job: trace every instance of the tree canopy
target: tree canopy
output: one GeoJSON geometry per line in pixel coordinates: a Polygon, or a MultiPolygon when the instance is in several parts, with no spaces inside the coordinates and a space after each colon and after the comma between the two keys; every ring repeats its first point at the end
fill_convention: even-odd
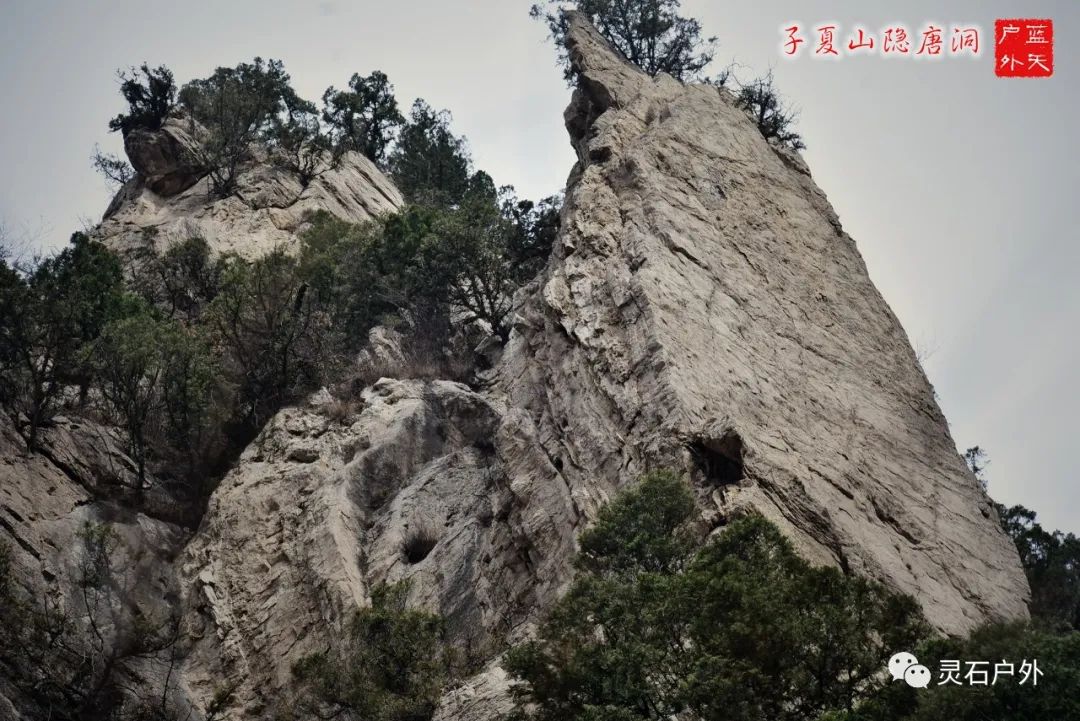
{"type": "Polygon", "coordinates": [[[256,57],[251,63],[240,63],[233,68],[219,67],[210,77],[189,82],[179,92],[179,102],[209,132],[203,150],[215,193],[223,197],[231,193],[241,164],[250,157],[251,147],[256,140],[264,140],[280,127],[275,123],[287,110],[302,111],[307,108],[291,88],[290,79],[281,61],[256,57]]]}
{"type": "Polygon", "coordinates": [[[407,199],[413,202],[439,206],[456,205],[462,201],[469,189],[471,161],[465,140],[455,135],[450,128],[451,117],[448,111],[436,111],[424,101],[418,99],[413,105],[408,119],[389,158],[389,167],[395,182],[407,199]]]}
{"type": "Polygon", "coordinates": [[[109,124],[110,131],[121,131],[125,136],[134,129],[156,130],[160,127],[175,104],[177,90],[172,72],[165,66],[150,68],[146,62],[139,67],[117,73],[121,81],[120,92],[129,105],[128,112],[117,115],[109,124]]]}
{"type": "Polygon", "coordinates": [[[1032,594],[1030,609],[1033,616],[1051,628],[1080,631],[1080,539],[1073,533],[1046,530],[1037,521],[1037,513],[1021,505],[1008,507],[998,504],[997,509],[1003,528],[1015,544],[1030,585],[1032,594]]]}
{"type": "Polygon", "coordinates": [[[338,90],[332,86],[326,90],[323,96],[323,119],[330,125],[333,142],[338,151],[354,150],[362,153],[378,165],[384,164],[388,150],[397,130],[405,121],[399,110],[392,86],[386,74],[380,71],[376,71],[366,77],[355,73],[350,80],[348,90],[338,90]]]}
{"type": "Polygon", "coordinates": [[[504,666],[516,680],[517,718],[544,721],[693,718],[732,721],[815,721],[828,711],[852,709],[884,685],[879,673],[894,648],[912,648],[927,632],[916,603],[873,582],[845,575],[835,568],[814,568],[799,557],[777,528],[756,515],[736,520],[699,549],[688,526],[694,506],[689,488],[672,473],[651,473],[600,511],[595,524],[582,535],[577,579],[540,628],[538,638],[511,650],[504,666]]]}
{"type": "Polygon", "coordinates": [[[0,323],[0,383],[10,403],[26,420],[23,430],[29,450],[36,450],[39,430],[53,416],[64,388],[73,384],[87,390],[95,373],[86,350],[118,312],[123,292],[120,262],[101,245],[81,233],[75,233],[68,247],[23,269],[21,273],[5,266],[0,267],[0,306],[7,311],[0,323]]]}
{"type": "Polygon", "coordinates": [[[565,10],[572,8],[584,14],[607,40],[630,61],[652,76],[665,73],[681,81],[695,80],[711,62],[714,55],[715,38],[701,38],[702,27],[697,20],[680,16],[680,0],[578,0],[574,2],[549,0],[532,6],[530,14],[546,23],[558,47],[567,78],[571,79],[572,73],[564,47],[566,28],[565,10]]]}
{"type": "Polygon", "coordinates": [[[749,115],[765,139],[773,139],[780,144],[795,150],[803,150],[806,146],[800,134],[794,130],[797,119],[797,113],[788,107],[776,88],[771,69],[766,75],[739,86],[735,95],[735,103],[749,115]]]}

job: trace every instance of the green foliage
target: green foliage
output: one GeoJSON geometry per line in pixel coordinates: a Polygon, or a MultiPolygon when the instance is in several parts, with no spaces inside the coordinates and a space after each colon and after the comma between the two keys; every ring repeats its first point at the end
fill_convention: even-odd
{"type": "Polygon", "coordinates": [[[917,603],[909,597],[898,595],[869,580],[844,575],[836,568],[812,568],[794,553],[790,544],[775,527],[759,518],[737,522],[698,555],[689,573],[700,593],[692,598],[701,605],[693,638],[699,643],[701,660],[696,664],[690,691],[691,705],[702,709],[704,718],[723,718],[727,708],[740,710],[730,718],[767,719],[813,719],[830,710],[849,710],[884,683],[880,671],[895,649],[912,647],[927,632],[917,603]]]}
{"type": "Polygon", "coordinates": [[[942,684],[936,678],[927,689],[913,689],[899,681],[889,684],[853,712],[842,717],[842,721],[982,721],[1030,721],[1034,719],[1080,719],[1080,633],[1058,634],[1023,624],[991,624],[977,630],[967,639],[932,639],[916,650],[916,657],[933,671],[940,669],[942,659],[960,660],[961,676],[967,672],[967,662],[983,662],[981,669],[992,674],[996,664],[1006,661],[1014,664],[1014,676],[1005,676],[992,685],[970,685],[961,677],[962,685],[942,684]],[[1035,659],[1042,674],[1036,686],[1030,679],[1021,685],[1021,662],[1035,659]]]}
{"type": "Polygon", "coordinates": [[[86,350],[119,310],[122,294],[122,275],[118,260],[102,246],[80,233],[75,233],[68,248],[27,270],[24,276],[6,269],[0,274],[1,305],[10,311],[3,325],[3,349],[0,354],[7,357],[3,384],[16,410],[26,416],[25,434],[28,450],[36,450],[38,429],[52,417],[65,386],[75,384],[85,392],[92,380],[94,369],[86,350]]]}
{"type": "Polygon", "coordinates": [[[354,73],[349,83],[349,90],[340,91],[330,86],[323,95],[323,118],[330,126],[333,143],[337,152],[352,150],[360,152],[377,164],[382,165],[395,132],[405,121],[398,108],[393,87],[384,73],[377,71],[366,77],[354,73]]]}
{"type": "Polygon", "coordinates": [[[671,472],[662,471],[646,475],[635,488],[619,495],[603,509],[592,526],[582,533],[579,540],[580,550],[575,563],[578,569],[590,575],[621,574],[640,572],[670,574],[680,571],[692,553],[692,541],[680,528],[690,517],[694,508],[693,498],[684,482],[671,472]]]}
{"type": "MultiPolygon", "coordinates": [[[[210,77],[189,82],[177,93],[171,72],[166,68],[150,69],[145,65],[122,76],[121,90],[131,109],[110,122],[110,128],[128,133],[135,128],[157,130],[177,102],[206,129],[199,160],[209,169],[213,194],[225,198],[235,190],[237,176],[243,164],[253,159],[256,146],[263,145],[268,150],[270,161],[296,174],[304,187],[325,171],[335,168],[344,152],[360,151],[379,165],[383,163],[397,128],[404,123],[388,77],[378,70],[366,77],[354,73],[347,91],[329,87],[324,94],[321,114],[314,104],[296,95],[281,61],[254,58],[253,62],[218,68],[210,77]]],[[[92,164],[110,183],[124,184],[131,176],[131,168],[122,159],[95,151],[92,164]]]]}
{"type": "Polygon", "coordinates": [[[138,69],[132,67],[129,72],[118,72],[121,83],[120,92],[129,105],[128,112],[120,114],[108,123],[110,131],[121,131],[125,136],[134,129],[158,130],[175,104],[176,88],[172,72],[164,66],[152,69],[144,62],[138,69]]]}
{"type": "Polygon", "coordinates": [[[506,657],[505,666],[516,680],[517,718],[554,719],[666,719],[677,717],[724,720],[815,721],[828,712],[849,710],[884,684],[879,674],[894,647],[911,647],[927,633],[914,600],[891,593],[877,584],[805,563],[773,525],[756,516],[737,520],[696,553],[685,533],[694,506],[689,489],[671,474],[656,472],[603,509],[593,527],[582,535],[578,578],[541,627],[537,639],[513,649],[506,657]]]}
{"type": "Polygon", "coordinates": [[[302,392],[318,386],[331,361],[327,319],[299,274],[299,261],[280,250],[276,250],[250,263],[234,256],[225,262],[220,291],[208,309],[205,321],[217,347],[221,349],[223,367],[227,376],[235,381],[237,421],[249,430],[255,430],[284,403],[302,392]]]}
{"type": "Polygon", "coordinates": [[[391,303],[396,310],[404,310],[414,305],[429,312],[439,313],[441,308],[448,300],[448,288],[453,278],[453,269],[443,264],[444,248],[438,231],[444,217],[443,211],[433,207],[413,205],[384,219],[381,235],[372,249],[371,262],[380,277],[381,297],[391,303]]]}
{"type": "Polygon", "coordinates": [[[392,289],[381,271],[379,254],[382,228],[378,223],[358,225],[342,221],[323,210],[310,217],[311,227],[302,236],[300,274],[310,285],[310,291],[322,307],[327,309],[330,321],[347,349],[354,352],[365,341],[367,333],[383,315],[398,311],[403,300],[400,292],[392,289]]]}
{"type": "Polygon", "coordinates": [[[311,217],[312,227],[304,235],[299,272],[325,310],[346,351],[356,351],[372,327],[392,315],[407,320],[415,332],[423,322],[423,333],[436,344],[450,333],[450,320],[454,313],[461,323],[482,322],[505,342],[509,335],[508,315],[514,290],[533,275],[546,258],[558,224],[557,199],[549,199],[538,209],[529,201],[517,201],[506,188],[500,200],[488,175],[479,172],[470,177],[459,204],[453,207],[412,205],[375,223],[355,226],[321,213],[311,217]]]}
{"type": "Polygon", "coordinates": [[[112,154],[105,153],[96,145],[91,159],[92,167],[112,186],[123,186],[134,178],[135,172],[128,162],[112,154]]]}
{"type": "Polygon", "coordinates": [[[560,213],[563,201],[561,196],[550,196],[537,202],[517,199],[510,188],[504,188],[500,198],[503,216],[510,222],[512,229],[507,245],[507,253],[515,280],[522,284],[536,276],[547,262],[560,227],[560,213]]]}
{"type": "Polygon", "coordinates": [[[491,179],[479,172],[472,180],[473,187],[458,207],[442,214],[436,227],[439,243],[434,266],[444,269],[441,278],[445,283],[446,293],[453,308],[462,312],[464,322],[481,321],[505,343],[510,335],[506,319],[511,307],[510,302],[516,286],[508,246],[515,229],[501,212],[493,191],[483,187],[491,179]]]}
{"type": "Polygon", "coordinates": [[[565,10],[574,8],[583,13],[607,40],[629,60],[651,76],[666,73],[681,81],[694,80],[712,60],[715,38],[702,39],[700,22],[679,15],[680,0],[578,0],[572,3],[561,0],[548,0],[532,6],[531,15],[547,24],[558,47],[567,79],[571,79],[572,73],[564,45],[566,32],[565,10]]]}
{"type": "Polygon", "coordinates": [[[220,197],[226,197],[234,190],[237,173],[242,163],[250,159],[253,142],[266,139],[274,130],[276,121],[289,108],[297,108],[302,104],[290,86],[290,79],[281,61],[256,58],[250,63],[240,63],[234,68],[219,67],[209,78],[189,82],[180,91],[179,100],[192,116],[208,130],[208,137],[204,145],[205,163],[209,167],[213,191],[220,197]]]}
{"type": "Polygon", "coordinates": [[[422,100],[417,100],[412,107],[409,118],[402,129],[396,145],[389,158],[389,167],[395,182],[409,202],[438,206],[452,206],[461,202],[469,190],[470,170],[470,158],[465,140],[455,136],[450,129],[451,116],[446,110],[437,112],[422,100]]]}
{"type": "Polygon", "coordinates": [[[107,327],[96,343],[96,352],[99,362],[103,394],[110,405],[118,414],[128,437],[129,453],[137,465],[140,491],[145,478],[146,444],[150,421],[160,402],[159,384],[167,362],[163,348],[167,332],[147,311],[114,323],[107,327]]]}
{"type": "Polygon", "coordinates": [[[196,322],[209,304],[218,294],[221,282],[222,263],[212,257],[209,246],[205,240],[195,237],[176,243],[163,252],[155,245],[153,234],[149,234],[145,245],[139,249],[133,264],[133,276],[130,283],[132,290],[161,311],[169,318],[177,318],[189,324],[196,322]]]}
{"type": "Polygon", "coordinates": [[[27,305],[27,290],[25,282],[16,270],[8,265],[6,258],[0,253],[0,404],[11,404],[16,398],[18,387],[19,366],[22,354],[21,341],[22,320],[20,314],[24,313],[27,305]]]}
{"type": "Polygon", "coordinates": [[[206,423],[215,372],[208,350],[201,340],[174,320],[162,320],[151,308],[142,306],[126,317],[107,326],[95,344],[102,394],[127,433],[129,452],[137,465],[140,491],[144,482],[148,444],[156,440],[163,446],[189,452],[199,446],[206,423]]]}
{"type": "Polygon", "coordinates": [[[307,656],[295,664],[293,670],[300,692],[297,701],[298,711],[312,713],[321,718],[339,718],[358,721],[423,721],[432,718],[441,692],[450,672],[450,654],[444,639],[443,621],[438,615],[407,607],[408,586],[404,584],[376,587],[372,594],[372,605],[358,612],[349,625],[347,631],[328,651],[307,656]]]}
{"type": "MultiPolygon", "coordinates": [[[[193,481],[201,463],[205,461],[211,446],[218,445],[213,436],[222,409],[215,407],[220,386],[219,376],[220,368],[200,329],[188,329],[173,321],[159,321],[165,341],[162,348],[163,374],[159,381],[161,400],[162,423],[165,434],[164,445],[187,463],[188,479],[193,481]]],[[[209,488],[194,489],[208,493],[209,488]]]]}
{"type": "MultiPolygon", "coordinates": [[[[1010,506],[994,503],[1002,528],[1015,544],[1031,590],[1030,612],[1036,623],[1051,630],[1080,631],[1080,539],[1073,533],[1046,530],[1037,521],[1037,513],[1021,505],[1010,506]]],[[[988,453],[978,445],[964,451],[964,460],[985,491],[988,485],[984,470],[989,464],[988,453]]]]}
{"type": "Polygon", "coordinates": [[[744,110],[756,124],[762,135],[794,150],[802,150],[806,147],[799,133],[793,130],[798,114],[786,107],[774,83],[771,69],[768,74],[740,87],[735,99],[736,105],[744,110]]]}
{"type": "Polygon", "coordinates": [[[408,206],[400,212],[375,223],[355,225],[340,221],[325,213],[314,215],[311,230],[304,234],[301,258],[301,273],[322,306],[326,308],[339,339],[349,351],[356,351],[365,341],[368,330],[388,317],[409,318],[422,308],[441,317],[448,324],[448,315],[445,309],[450,278],[445,267],[438,263],[441,253],[436,229],[441,211],[418,206],[408,206]]]}
{"type": "Polygon", "coordinates": [[[1030,585],[1032,594],[1030,610],[1033,617],[1050,628],[1080,630],[1080,539],[1075,534],[1045,530],[1037,521],[1037,514],[1021,505],[1008,507],[998,504],[997,510],[1003,528],[1015,544],[1030,585]]]}
{"type": "Polygon", "coordinates": [[[300,98],[290,88],[283,98],[284,111],[273,116],[271,125],[264,136],[271,150],[272,160],[280,166],[295,173],[304,187],[326,170],[335,167],[337,156],[330,154],[331,146],[330,140],[322,131],[318,113],[314,104],[300,98]]]}

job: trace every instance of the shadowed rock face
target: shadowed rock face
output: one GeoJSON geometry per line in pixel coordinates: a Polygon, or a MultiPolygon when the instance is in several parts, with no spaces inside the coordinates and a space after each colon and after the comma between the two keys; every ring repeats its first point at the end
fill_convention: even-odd
{"type": "MultiPolygon", "coordinates": [[[[137,477],[135,463],[123,453],[123,439],[116,431],[93,422],[58,417],[42,430],[40,450],[31,456],[25,452],[25,441],[5,414],[0,414],[0,542],[9,548],[15,582],[28,597],[66,614],[70,637],[93,643],[103,656],[119,654],[124,667],[142,674],[150,683],[162,685],[165,671],[159,658],[126,658],[124,652],[139,622],[164,623],[177,611],[178,588],[171,563],[187,537],[182,527],[137,513],[110,499],[120,495],[117,489],[134,487],[137,477]],[[82,538],[87,525],[108,524],[114,535],[111,563],[114,583],[88,600],[79,587],[88,553],[82,538]],[[92,636],[86,619],[92,617],[97,629],[92,636]]],[[[49,717],[50,710],[35,707],[34,702],[16,689],[0,668],[0,721],[49,717]]],[[[153,477],[146,492],[160,508],[170,504],[153,477]]]]}

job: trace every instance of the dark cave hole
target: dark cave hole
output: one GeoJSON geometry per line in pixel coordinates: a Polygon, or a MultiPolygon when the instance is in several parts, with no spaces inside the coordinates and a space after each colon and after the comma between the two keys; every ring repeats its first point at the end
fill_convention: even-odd
{"type": "Polygon", "coordinates": [[[402,544],[402,552],[410,565],[414,565],[424,560],[431,552],[438,543],[438,538],[434,529],[426,524],[422,524],[409,530],[402,544]]]}
{"type": "Polygon", "coordinates": [[[744,477],[743,454],[744,450],[741,438],[734,430],[726,433],[718,439],[699,439],[688,446],[696,470],[703,478],[705,484],[714,487],[737,485],[744,477]]]}

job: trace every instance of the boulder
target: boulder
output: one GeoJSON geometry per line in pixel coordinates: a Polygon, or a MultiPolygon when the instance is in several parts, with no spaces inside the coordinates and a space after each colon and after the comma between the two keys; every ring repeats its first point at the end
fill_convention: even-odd
{"type": "Polygon", "coordinates": [[[174,196],[194,185],[208,173],[209,169],[203,160],[202,143],[205,137],[205,130],[192,119],[180,113],[175,113],[168,117],[158,130],[136,128],[127,133],[124,138],[125,152],[146,188],[163,197],[174,196]]]}

